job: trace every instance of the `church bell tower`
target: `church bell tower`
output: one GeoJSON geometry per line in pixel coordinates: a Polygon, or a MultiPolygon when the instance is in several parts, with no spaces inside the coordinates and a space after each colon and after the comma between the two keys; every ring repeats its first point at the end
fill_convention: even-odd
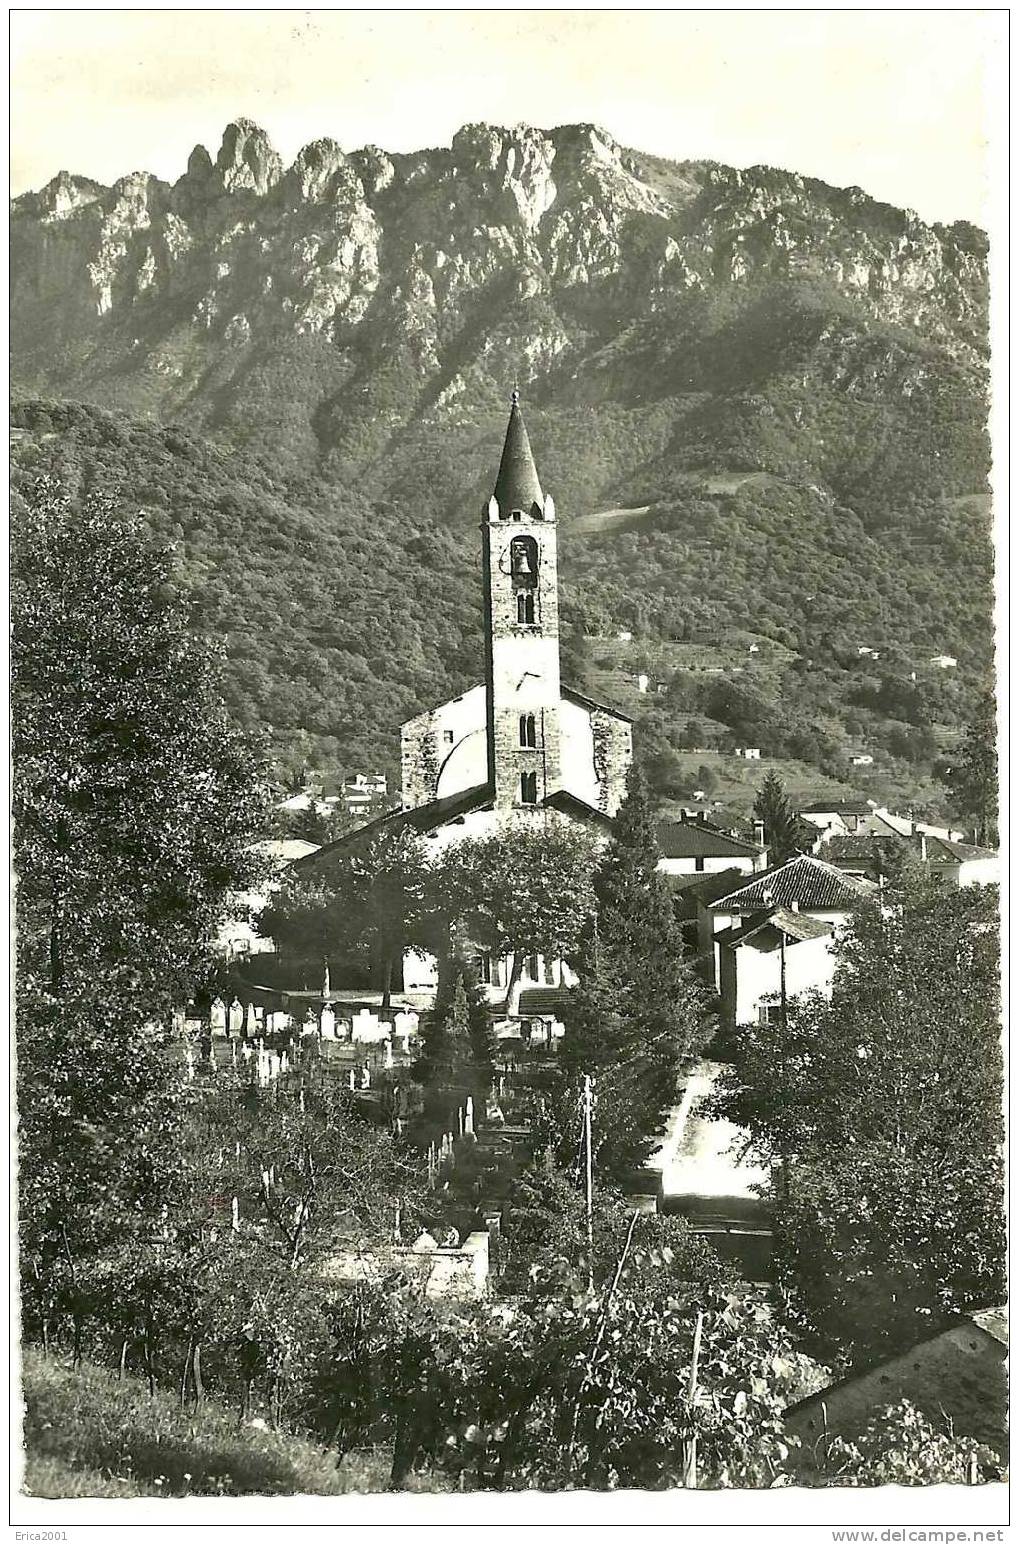
{"type": "Polygon", "coordinates": [[[536,807],[562,786],[556,517],[553,498],[542,491],[515,390],[495,490],[483,513],[488,776],[497,812],[536,807]]]}

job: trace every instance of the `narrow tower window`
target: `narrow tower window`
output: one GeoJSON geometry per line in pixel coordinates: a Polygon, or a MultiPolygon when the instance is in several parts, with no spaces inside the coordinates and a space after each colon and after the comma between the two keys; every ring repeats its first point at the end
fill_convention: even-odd
{"type": "Polygon", "coordinates": [[[520,747],[525,748],[536,748],[536,723],[534,714],[522,714],[519,721],[520,737],[520,747]]]}
{"type": "Polygon", "coordinates": [[[535,619],[534,598],[533,593],[522,593],[517,594],[517,624],[524,624],[533,625],[535,619]]]}
{"type": "Polygon", "coordinates": [[[525,805],[533,805],[537,803],[537,775],[534,771],[521,773],[521,803],[525,805]]]}

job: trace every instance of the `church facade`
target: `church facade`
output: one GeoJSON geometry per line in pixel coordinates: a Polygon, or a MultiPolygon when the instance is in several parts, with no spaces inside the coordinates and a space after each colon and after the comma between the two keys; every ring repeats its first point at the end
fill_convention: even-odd
{"type": "MultiPolygon", "coordinates": [[[[485,617],[484,679],[462,695],[412,717],[401,729],[402,806],[299,861],[295,867],[306,872],[327,868],[330,859],[384,829],[405,826],[421,834],[433,860],[449,845],[523,824],[578,826],[604,837],[624,797],[632,753],[632,726],[628,717],[563,685],[560,678],[558,528],[553,498],[541,485],[515,391],[494,492],[482,511],[481,536],[485,617]]],[[[410,951],[404,959],[404,990],[426,992],[436,986],[435,963],[410,951]]],[[[524,985],[562,985],[564,967],[533,957],[525,966],[524,985]]],[[[494,996],[507,981],[508,963],[494,960],[484,967],[494,996]]]]}

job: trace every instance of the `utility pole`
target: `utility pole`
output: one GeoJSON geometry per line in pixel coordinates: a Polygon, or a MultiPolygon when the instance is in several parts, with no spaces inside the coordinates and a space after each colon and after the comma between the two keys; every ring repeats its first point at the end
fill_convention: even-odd
{"type": "Polygon", "coordinates": [[[691,1424],[691,1435],[684,1446],[684,1473],[683,1484],[686,1489],[697,1489],[697,1440],[696,1429],[693,1425],[694,1419],[694,1405],[697,1389],[699,1359],[704,1315],[702,1311],[698,1311],[694,1332],[691,1366],[687,1397],[691,1424]]]}
{"type": "Polygon", "coordinates": [[[592,1147],[592,1081],[590,1075],[584,1075],[584,1106],[585,1185],[586,1193],[586,1213],[589,1291],[593,1292],[594,1284],[593,1240],[593,1170],[592,1147]]]}

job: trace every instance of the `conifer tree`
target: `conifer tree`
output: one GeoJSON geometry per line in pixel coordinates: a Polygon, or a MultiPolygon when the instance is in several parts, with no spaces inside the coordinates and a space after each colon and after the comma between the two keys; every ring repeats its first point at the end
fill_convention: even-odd
{"type": "MultiPolygon", "coordinates": [[[[604,1178],[624,1182],[653,1152],[666,1113],[674,1101],[682,1065],[706,1037],[703,994],[684,961],[682,940],[666,879],[657,869],[659,854],[646,786],[636,767],[629,774],[627,796],[616,818],[614,833],[594,876],[597,911],[595,924],[588,930],[579,962],[580,981],[565,1012],[566,1033],[560,1062],[567,1077],[566,1101],[575,1103],[585,1074],[594,1078],[598,1108],[593,1143],[596,1164],[604,1178]]],[[[574,1125],[566,1122],[560,1136],[560,1151],[576,1147],[574,1125]]]]}
{"type": "Polygon", "coordinates": [[[492,1086],[495,1044],[487,1007],[470,964],[455,955],[441,964],[435,1006],[423,1030],[423,1053],[419,1066],[419,1073],[432,1095],[428,1103],[432,1115],[445,1117],[451,1093],[471,1093],[477,1104],[482,1103],[492,1086]]]}
{"type": "Polygon", "coordinates": [[[953,801],[953,814],[970,825],[978,843],[993,843],[997,841],[998,800],[997,745],[997,731],[994,694],[989,692],[982,697],[975,717],[968,730],[955,763],[951,768],[946,779],[953,801]]]}
{"type": "Polygon", "coordinates": [[[784,786],[773,772],[768,772],[758,791],[754,805],[754,815],[764,826],[764,840],[768,847],[770,865],[776,865],[784,863],[800,851],[802,838],[801,823],[786,794],[784,786]]]}

